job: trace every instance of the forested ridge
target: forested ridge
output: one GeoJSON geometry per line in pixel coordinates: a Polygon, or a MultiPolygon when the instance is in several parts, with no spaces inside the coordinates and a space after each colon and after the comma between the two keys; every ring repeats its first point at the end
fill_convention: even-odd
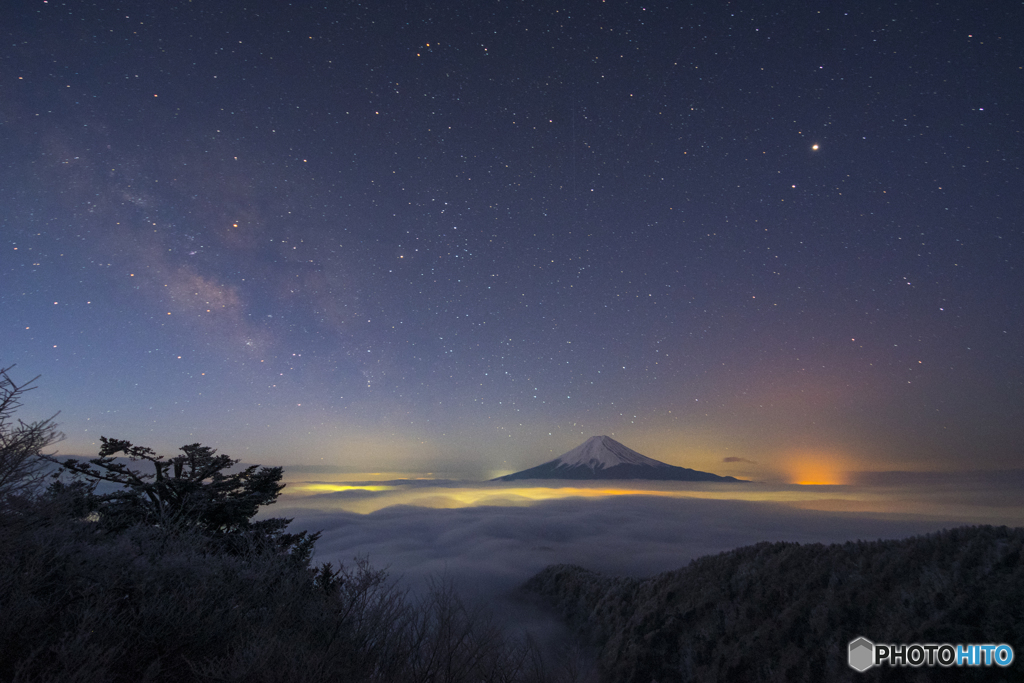
{"type": "Polygon", "coordinates": [[[687,567],[645,579],[606,577],[572,565],[553,565],[530,580],[524,588],[542,596],[589,642],[599,647],[602,680],[619,683],[662,683],[688,681],[773,681],[946,680],[1024,681],[1020,658],[1024,653],[1024,528],[978,526],[956,528],[909,539],[849,542],[840,544],[763,543],[693,560],[687,567]],[[847,644],[860,635],[876,643],[1008,643],[1018,655],[1009,668],[874,668],[861,675],[847,666],[847,644]]]}

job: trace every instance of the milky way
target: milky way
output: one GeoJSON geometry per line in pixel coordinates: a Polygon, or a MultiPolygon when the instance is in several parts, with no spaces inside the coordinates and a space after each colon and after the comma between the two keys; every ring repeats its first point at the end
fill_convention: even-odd
{"type": "Polygon", "coordinates": [[[743,478],[840,483],[849,471],[1016,467],[1024,432],[1021,353],[1022,196],[1020,7],[848,6],[605,3],[343,4],[325,9],[262,2],[148,2],[102,7],[56,2],[19,3],[3,11],[0,83],[0,358],[20,379],[43,375],[24,417],[62,412],[63,453],[94,454],[101,433],[165,450],[198,440],[249,461],[494,475],[544,462],[595,434],[606,434],[659,461],[743,478]]]}

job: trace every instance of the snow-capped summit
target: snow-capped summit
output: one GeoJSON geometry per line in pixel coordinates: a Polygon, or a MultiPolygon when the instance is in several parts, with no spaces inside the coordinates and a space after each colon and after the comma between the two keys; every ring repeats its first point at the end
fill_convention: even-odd
{"type": "Polygon", "coordinates": [[[641,479],[695,481],[741,481],[731,477],[723,476],[670,465],[647,457],[606,436],[595,436],[556,459],[532,468],[498,478],[499,481],[527,479],[641,479]]]}
{"type": "Polygon", "coordinates": [[[593,470],[604,469],[617,466],[622,464],[643,465],[654,467],[670,467],[666,464],[642,455],[607,436],[593,436],[579,446],[565,453],[554,461],[556,468],[586,466],[593,470]]]}

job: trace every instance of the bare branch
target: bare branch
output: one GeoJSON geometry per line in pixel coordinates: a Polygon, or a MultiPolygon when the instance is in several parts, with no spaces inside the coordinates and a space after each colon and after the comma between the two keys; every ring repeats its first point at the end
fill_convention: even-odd
{"type": "Polygon", "coordinates": [[[39,376],[19,385],[8,375],[13,365],[0,369],[0,502],[11,496],[23,495],[38,490],[46,473],[48,456],[41,451],[64,439],[64,435],[57,429],[55,421],[56,414],[48,419],[35,422],[25,422],[19,419],[15,421],[13,417],[16,410],[22,406],[22,395],[35,388],[34,383],[39,376]]]}

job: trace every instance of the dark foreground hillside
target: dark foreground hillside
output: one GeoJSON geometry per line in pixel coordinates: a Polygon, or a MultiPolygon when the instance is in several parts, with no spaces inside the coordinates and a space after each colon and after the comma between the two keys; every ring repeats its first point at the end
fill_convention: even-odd
{"type": "Polygon", "coordinates": [[[362,562],[348,568],[310,568],[300,559],[239,536],[230,545],[192,530],[138,525],[116,532],[105,532],[97,522],[73,518],[37,504],[25,512],[0,509],[0,681],[16,683],[215,683],[539,683],[563,680],[546,672],[545,663],[530,643],[507,635],[486,613],[462,602],[451,585],[439,580],[427,597],[413,601],[381,572],[362,562]]]}
{"type": "Polygon", "coordinates": [[[1024,681],[1024,529],[986,526],[959,528],[903,540],[835,544],[764,543],[694,560],[689,566],[644,580],[605,577],[575,566],[551,566],[530,580],[525,587],[553,604],[574,629],[600,648],[601,680],[619,683],[664,683],[680,681],[915,681],[948,680],[1024,681]],[[1010,667],[951,668],[873,668],[862,674],[847,667],[847,643],[860,635],[876,643],[1006,643],[1013,647],[1017,657],[1010,667]]]}

